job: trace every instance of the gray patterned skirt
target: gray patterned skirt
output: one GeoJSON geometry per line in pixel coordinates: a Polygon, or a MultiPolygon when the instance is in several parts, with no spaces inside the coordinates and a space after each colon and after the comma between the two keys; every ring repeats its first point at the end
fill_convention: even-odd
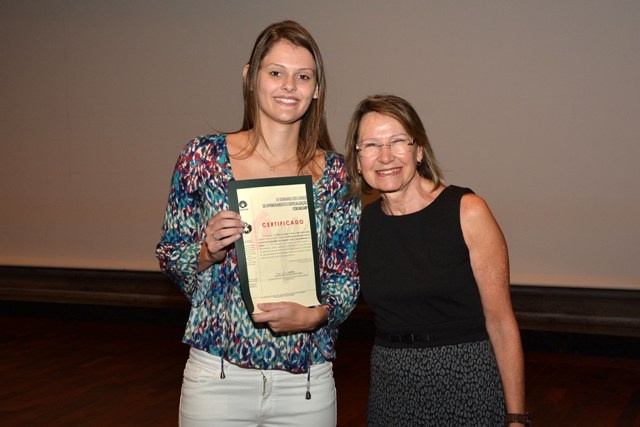
{"type": "Polygon", "coordinates": [[[504,396],[501,381],[493,351],[488,340],[429,348],[390,348],[374,345],[371,356],[371,378],[368,405],[368,427],[457,426],[504,427],[505,417],[504,396]]]}

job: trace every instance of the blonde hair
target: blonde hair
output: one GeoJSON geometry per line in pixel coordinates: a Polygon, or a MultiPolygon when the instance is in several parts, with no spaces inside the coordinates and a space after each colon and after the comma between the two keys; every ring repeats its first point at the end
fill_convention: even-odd
{"type": "Polygon", "coordinates": [[[394,95],[376,95],[365,98],[358,104],[349,124],[346,141],[346,166],[351,177],[349,185],[349,195],[359,197],[363,194],[371,194],[372,188],[359,173],[357,163],[358,153],[356,148],[359,138],[359,127],[363,118],[367,113],[374,112],[396,119],[423,152],[423,159],[417,166],[418,175],[433,181],[435,189],[443,183],[444,178],[434,154],[422,122],[416,111],[409,102],[402,98],[394,95]]]}

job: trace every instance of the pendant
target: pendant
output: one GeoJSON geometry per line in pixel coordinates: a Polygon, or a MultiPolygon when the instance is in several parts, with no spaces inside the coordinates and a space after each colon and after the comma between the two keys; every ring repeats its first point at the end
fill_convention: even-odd
{"type": "Polygon", "coordinates": [[[270,172],[273,173],[275,172],[275,166],[270,166],[270,172]]]}

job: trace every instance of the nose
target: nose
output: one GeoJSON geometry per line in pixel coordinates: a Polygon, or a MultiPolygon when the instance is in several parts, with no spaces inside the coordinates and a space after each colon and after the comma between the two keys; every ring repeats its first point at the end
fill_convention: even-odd
{"type": "Polygon", "coordinates": [[[391,151],[391,145],[389,144],[382,144],[380,148],[379,160],[385,163],[390,161],[394,159],[394,156],[391,151]]]}
{"type": "Polygon", "coordinates": [[[285,78],[282,85],[282,89],[286,92],[294,92],[296,89],[295,78],[294,76],[290,76],[285,78]]]}

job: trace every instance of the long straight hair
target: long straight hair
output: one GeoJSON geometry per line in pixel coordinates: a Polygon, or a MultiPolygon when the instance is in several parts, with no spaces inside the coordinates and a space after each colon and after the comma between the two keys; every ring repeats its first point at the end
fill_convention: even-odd
{"type": "Polygon", "coordinates": [[[312,100],[308,109],[302,117],[301,122],[297,152],[299,172],[312,162],[317,149],[328,151],[335,151],[328,130],[324,108],[326,89],[326,83],[323,60],[316,42],[308,31],[296,21],[286,20],[271,25],[262,31],[256,40],[249,60],[247,73],[243,81],[244,115],[241,131],[254,129],[254,137],[250,144],[250,152],[254,151],[261,135],[261,127],[258,113],[259,109],[257,93],[253,89],[257,84],[258,73],[264,58],[278,41],[286,41],[296,46],[304,48],[310,52],[314,59],[316,68],[317,98],[312,100]]]}

